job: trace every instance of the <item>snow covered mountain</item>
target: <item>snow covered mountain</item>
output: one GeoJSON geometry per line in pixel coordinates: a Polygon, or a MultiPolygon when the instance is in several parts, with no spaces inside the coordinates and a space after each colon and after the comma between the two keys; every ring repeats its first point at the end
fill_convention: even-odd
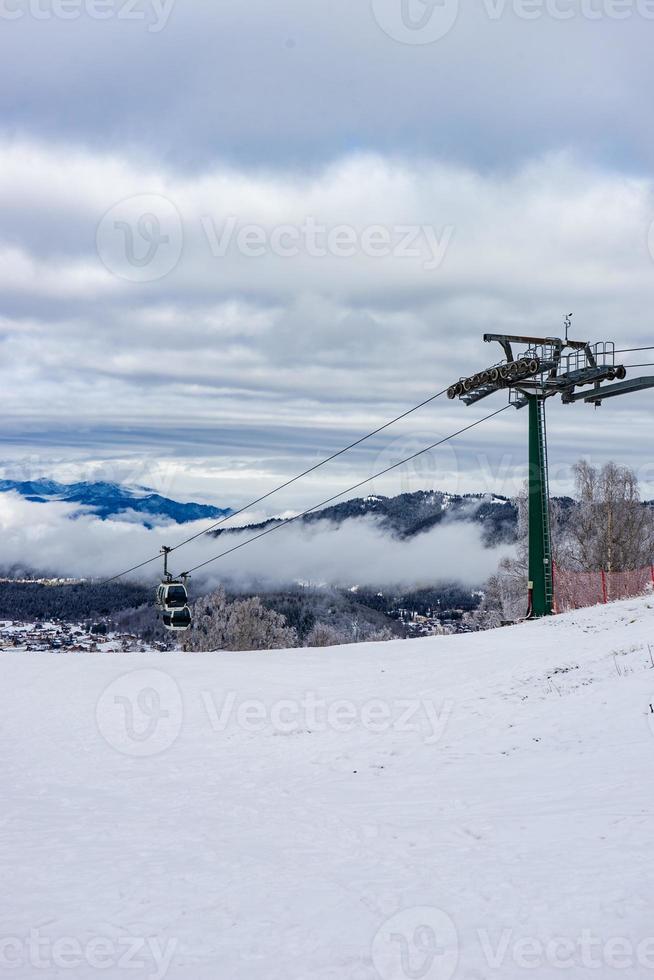
{"type": "Polygon", "coordinates": [[[181,524],[201,519],[217,519],[232,513],[229,508],[223,509],[194,502],[182,503],[160,495],[146,487],[129,487],[108,482],[83,482],[64,484],[48,479],[40,479],[33,481],[0,480],[0,492],[15,491],[30,501],[44,503],[58,501],[79,505],[80,513],[89,511],[104,519],[116,518],[129,513],[142,514],[142,523],[148,528],[155,519],[167,519],[181,524]]]}
{"type": "Polygon", "coordinates": [[[648,647],[654,633],[654,603],[651,596],[480,634],[307,650],[203,654],[1,654],[3,735],[0,779],[8,794],[0,836],[5,878],[13,884],[0,901],[7,956],[19,977],[42,976],[89,980],[99,962],[106,980],[123,979],[129,953],[129,975],[170,980],[407,980],[511,980],[595,977],[644,980],[654,968],[654,856],[651,844],[654,673],[648,647]]]}
{"type": "MultiPolygon", "coordinates": [[[[517,506],[511,499],[495,495],[449,494],[437,491],[417,491],[390,497],[376,495],[350,499],[306,515],[301,522],[308,524],[324,520],[337,524],[350,519],[372,516],[378,519],[381,528],[400,537],[408,538],[430,529],[445,520],[473,521],[482,524],[485,544],[492,545],[514,540],[517,523],[517,506]]],[[[149,528],[158,518],[181,523],[229,516],[234,510],[191,502],[183,503],[160,495],[147,487],[132,487],[106,482],[82,482],[67,484],[48,479],[17,481],[0,479],[0,492],[15,491],[28,500],[41,503],[60,501],[79,505],[79,514],[91,512],[103,519],[119,518],[127,514],[140,514],[144,525],[149,528]]],[[[274,522],[273,518],[259,524],[248,526],[252,529],[263,528],[274,522]]]]}
{"type": "MultiPolygon", "coordinates": [[[[371,516],[377,519],[381,528],[402,538],[409,538],[427,531],[445,521],[469,521],[481,524],[484,543],[489,546],[515,541],[518,517],[518,509],[515,501],[498,495],[466,494],[462,495],[430,490],[405,493],[391,497],[376,495],[350,499],[308,514],[301,521],[306,524],[327,520],[337,524],[347,520],[371,516]]],[[[250,526],[252,530],[267,527],[273,520],[250,526]]]]}

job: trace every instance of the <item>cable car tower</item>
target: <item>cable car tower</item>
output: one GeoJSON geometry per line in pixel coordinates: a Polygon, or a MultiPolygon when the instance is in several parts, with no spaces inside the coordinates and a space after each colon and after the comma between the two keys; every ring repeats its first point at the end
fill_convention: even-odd
{"type": "Polygon", "coordinates": [[[548,461],[545,400],[559,394],[566,405],[580,400],[599,407],[604,399],[654,387],[654,376],[626,379],[626,367],[615,362],[615,342],[572,341],[568,336],[572,321],[572,313],[565,318],[565,338],[545,338],[485,333],[484,342],[499,342],[506,359],[477,374],[461,379],[449,388],[447,394],[450,399],[458,398],[469,406],[500,390],[508,389],[510,402],[518,409],[529,406],[528,544],[529,548],[529,595],[528,618],[550,615],[553,610],[553,577],[549,498],[548,461]],[[522,352],[514,355],[514,345],[522,347],[522,352]]]}

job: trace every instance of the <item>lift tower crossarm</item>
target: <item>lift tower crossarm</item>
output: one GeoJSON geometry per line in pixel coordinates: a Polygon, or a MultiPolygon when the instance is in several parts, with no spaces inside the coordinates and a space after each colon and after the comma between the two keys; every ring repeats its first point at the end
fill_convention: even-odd
{"type": "Polygon", "coordinates": [[[482,336],[485,343],[497,342],[501,345],[508,361],[512,362],[514,358],[511,344],[544,345],[551,346],[557,350],[557,363],[560,358],[562,351],[565,347],[578,350],[586,349],[590,363],[594,365],[594,359],[587,341],[562,340],[556,337],[540,337],[487,333],[482,336]]]}
{"type": "Polygon", "coordinates": [[[622,381],[615,384],[596,386],[591,392],[580,392],[572,394],[565,394],[562,400],[566,403],[582,400],[587,403],[601,404],[602,399],[618,396],[623,394],[632,393],[654,387],[654,376],[643,376],[622,381]]]}
{"type": "Polygon", "coordinates": [[[529,345],[548,344],[559,345],[563,347],[567,346],[574,349],[585,349],[588,345],[588,341],[580,341],[568,340],[564,342],[561,338],[553,337],[544,338],[540,337],[516,335],[492,334],[488,333],[483,336],[485,343],[496,341],[500,343],[525,343],[529,345]]]}

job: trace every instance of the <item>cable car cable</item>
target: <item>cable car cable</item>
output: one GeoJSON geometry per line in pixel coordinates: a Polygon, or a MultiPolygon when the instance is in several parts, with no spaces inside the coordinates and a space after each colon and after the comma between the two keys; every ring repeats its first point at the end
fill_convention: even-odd
{"type": "MultiPolygon", "coordinates": [[[[351,450],[445,394],[447,387],[441,391],[431,396],[420,403],[363,436],[342,449],[320,461],[294,477],[276,487],[199,532],[180,542],[170,549],[170,553],[179,549],[241,514],[286,488],[330,462],[351,450]]],[[[160,553],[154,556],[98,583],[105,585],[113,582],[145,567],[160,559],[160,553]]],[[[654,350],[654,347],[638,347],[615,350],[615,353],[621,353],[654,350]]],[[[651,365],[629,365],[633,367],[642,367],[651,365]]]]}
{"type": "MultiPolygon", "coordinates": [[[[336,452],[310,467],[301,473],[283,483],[225,517],[224,517],[169,549],[169,554],[179,549],[243,513],[277,493],[351,450],[445,394],[447,388],[433,395],[336,452]]],[[[157,555],[127,569],[99,583],[103,585],[109,584],[160,559],[162,554],[157,555]]]]}
{"type": "Polygon", "coordinates": [[[432,396],[393,419],[387,422],[335,453],[312,466],[306,470],[234,512],[227,517],[222,518],[204,530],[195,534],[176,545],[171,551],[174,551],[195,540],[236,516],[241,514],[308,475],[393,425],[446,393],[446,388],[432,396]]]}
{"type": "Polygon", "coordinates": [[[239,550],[249,544],[306,516],[314,511],[351,492],[409,462],[483,423],[505,411],[511,406],[509,403],[496,411],[464,427],[406,458],[395,463],[349,488],[334,495],[306,510],[271,527],[248,539],[189,569],[184,575],[188,575],[218,560],[239,550]]]}

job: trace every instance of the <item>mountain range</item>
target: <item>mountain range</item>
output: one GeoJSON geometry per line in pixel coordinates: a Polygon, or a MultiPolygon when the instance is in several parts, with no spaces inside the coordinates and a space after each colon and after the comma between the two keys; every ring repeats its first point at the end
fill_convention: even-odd
{"type": "MultiPolygon", "coordinates": [[[[382,529],[401,538],[409,538],[429,530],[444,521],[465,521],[479,523],[482,527],[482,538],[486,546],[495,546],[501,543],[509,543],[515,541],[518,519],[518,510],[516,502],[509,498],[497,495],[467,494],[463,495],[446,493],[438,491],[416,491],[391,497],[375,495],[347,500],[305,515],[301,520],[304,525],[327,520],[338,524],[353,518],[374,517],[382,529]]],[[[261,523],[248,525],[248,530],[258,531],[275,523],[280,519],[272,519],[261,523]]],[[[231,533],[232,528],[213,532],[216,536],[231,533]]]]}
{"type": "Polygon", "coordinates": [[[27,500],[38,503],[63,502],[80,506],[77,517],[85,513],[91,513],[104,520],[136,513],[141,515],[141,522],[148,528],[164,519],[181,524],[204,519],[217,519],[228,516],[234,511],[194,502],[179,502],[161,495],[147,487],[129,487],[109,482],[81,482],[65,484],[49,479],[39,479],[31,481],[0,480],[0,492],[15,491],[27,500]]]}
{"type": "MultiPolygon", "coordinates": [[[[382,529],[398,537],[409,538],[428,530],[444,521],[472,521],[482,525],[484,543],[489,546],[515,540],[517,521],[517,507],[515,501],[498,495],[451,494],[437,491],[418,491],[390,497],[375,495],[351,499],[305,515],[301,520],[305,525],[327,520],[338,524],[353,518],[374,517],[382,529]]],[[[80,482],[67,485],[47,478],[31,481],[0,480],[0,493],[14,491],[31,502],[44,503],[59,501],[79,506],[73,517],[91,513],[104,520],[117,519],[139,515],[142,524],[148,528],[164,520],[181,524],[199,520],[217,520],[233,513],[232,509],[191,502],[181,502],[165,497],[146,487],[130,487],[108,482],[80,482]]],[[[268,527],[281,519],[273,518],[261,523],[246,525],[250,531],[268,527]]],[[[214,535],[233,533],[237,528],[215,530],[214,535]]]]}

